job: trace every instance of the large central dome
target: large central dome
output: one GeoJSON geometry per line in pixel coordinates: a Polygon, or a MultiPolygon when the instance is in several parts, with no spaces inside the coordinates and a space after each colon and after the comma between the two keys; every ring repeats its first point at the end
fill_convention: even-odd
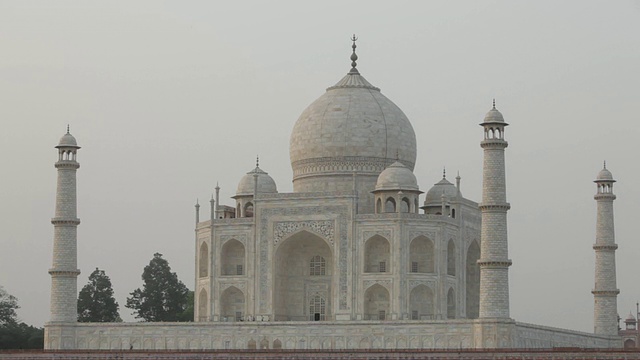
{"type": "Polygon", "coordinates": [[[300,192],[325,191],[329,190],[328,182],[335,184],[341,178],[355,174],[358,176],[373,177],[371,192],[378,174],[397,159],[413,171],[416,159],[416,136],[411,124],[402,110],[363,77],[356,68],[355,44],[351,71],[304,110],[295,124],[290,140],[290,158],[294,176],[294,191],[300,192]]]}

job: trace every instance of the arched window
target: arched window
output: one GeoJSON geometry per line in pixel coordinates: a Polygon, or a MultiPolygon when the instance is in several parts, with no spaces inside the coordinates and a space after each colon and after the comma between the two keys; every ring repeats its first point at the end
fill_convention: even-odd
{"type": "Polygon", "coordinates": [[[405,198],[402,199],[401,204],[400,212],[405,213],[409,213],[410,211],[410,203],[409,199],[405,197],[405,198]]]}
{"type": "Polygon", "coordinates": [[[208,247],[206,242],[203,242],[200,247],[199,258],[199,277],[208,277],[209,257],[208,247]]]}
{"type": "Polygon", "coordinates": [[[221,298],[221,315],[223,321],[240,321],[243,319],[244,311],[244,307],[245,301],[243,292],[237,288],[232,286],[223,291],[221,298]]]}
{"type": "Polygon", "coordinates": [[[412,320],[416,320],[433,319],[434,309],[434,294],[432,290],[428,287],[424,285],[419,285],[413,289],[410,294],[410,312],[412,320]]]}
{"type": "Polygon", "coordinates": [[[624,343],[624,348],[627,349],[631,348],[635,348],[635,344],[634,340],[630,339],[627,339],[624,343]]]}
{"type": "Polygon", "coordinates": [[[366,289],[364,297],[364,308],[365,312],[364,317],[365,320],[385,320],[388,315],[390,307],[390,296],[388,290],[384,287],[378,284],[376,284],[366,289]]]}
{"type": "Polygon", "coordinates": [[[479,300],[480,278],[480,274],[479,267],[477,263],[480,257],[480,248],[477,242],[474,240],[469,247],[467,251],[466,266],[466,317],[470,319],[474,319],[479,317],[479,300]]]}
{"type": "Polygon", "coordinates": [[[378,198],[376,206],[376,213],[382,213],[382,202],[380,198],[378,198]]]}
{"type": "Polygon", "coordinates": [[[310,299],[309,308],[309,321],[324,321],[326,314],[326,303],[325,299],[318,294],[317,294],[310,299]]]}
{"type": "Polygon", "coordinates": [[[273,345],[273,349],[282,349],[282,343],[279,339],[275,339],[277,340],[274,340],[273,345]]]}
{"type": "Polygon", "coordinates": [[[320,255],[316,255],[311,259],[310,264],[310,275],[313,276],[322,276],[326,275],[326,263],[325,259],[321,256],[320,255]]]}
{"type": "Polygon", "coordinates": [[[447,318],[450,319],[454,319],[456,316],[456,311],[455,294],[453,288],[450,288],[447,295],[447,318]]]}
{"type": "Polygon", "coordinates": [[[432,241],[424,236],[420,236],[411,241],[409,249],[410,267],[409,271],[413,273],[434,273],[434,246],[432,241]]]}
{"type": "Polygon", "coordinates": [[[390,197],[386,199],[385,206],[385,212],[388,213],[392,213],[396,212],[396,203],[394,198],[390,197]]]}
{"type": "Polygon", "coordinates": [[[387,272],[389,267],[390,251],[390,246],[388,240],[379,235],[376,235],[366,241],[365,246],[365,267],[364,272],[387,272]]]}
{"type": "Polygon", "coordinates": [[[241,213],[241,206],[240,202],[237,203],[236,212],[236,217],[239,218],[240,218],[242,214],[241,213]]]}
{"type": "Polygon", "coordinates": [[[244,275],[245,251],[244,245],[237,240],[231,239],[224,244],[222,248],[221,255],[221,269],[222,275],[244,275]]]}
{"type": "Polygon", "coordinates": [[[448,243],[447,250],[447,274],[455,276],[456,274],[456,265],[455,250],[455,246],[454,242],[451,238],[448,243]]]}
{"type": "Polygon", "coordinates": [[[254,209],[253,204],[250,202],[248,202],[244,207],[244,217],[253,217],[254,209]]]}
{"type": "Polygon", "coordinates": [[[452,208],[451,211],[451,217],[454,218],[456,217],[456,212],[455,208],[452,208]]]}

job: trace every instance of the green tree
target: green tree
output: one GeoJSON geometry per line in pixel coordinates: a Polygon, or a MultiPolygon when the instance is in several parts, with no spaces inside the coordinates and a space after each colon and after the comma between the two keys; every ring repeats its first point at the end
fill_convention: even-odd
{"type": "Polygon", "coordinates": [[[177,321],[182,322],[190,322],[194,321],[194,291],[189,291],[187,301],[187,306],[185,310],[180,314],[179,315],[177,321]]]}
{"type": "Polygon", "coordinates": [[[3,325],[17,322],[17,316],[16,311],[19,307],[17,302],[17,298],[9,294],[0,284],[0,325],[3,325]]]}
{"type": "Polygon", "coordinates": [[[96,268],[89,277],[89,282],[81,289],[78,299],[78,322],[118,322],[122,321],[119,315],[118,308],[119,306],[115,299],[110,279],[103,270],[96,268]]]}
{"type": "Polygon", "coordinates": [[[128,297],[126,307],[134,310],[133,314],[137,317],[150,322],[173,321],[180,321],[181,315],[185,312],[188,307],[188,296],[189,290],[178,278],[175,272],[172,272],[167,260],[163,259],[161,253],[155,253],[153,258],[147,266],[145,266],[142,276],[143,282],[143,289],[139,288],[130,293],[131,297],[128,297]]]}

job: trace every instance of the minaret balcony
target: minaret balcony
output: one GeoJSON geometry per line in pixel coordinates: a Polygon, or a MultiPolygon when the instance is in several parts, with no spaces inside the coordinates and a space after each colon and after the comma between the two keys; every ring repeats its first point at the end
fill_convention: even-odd
{"type": "Polygon", "coordinates": [[[51,219],[51,223],[55,225],[79,225],[80,223],[80,219],[77,218],[73,219],[65,218],[61,218],[57,217],[59,218],[53,218],[51,219]]]}
{"type": "Polygon", "coordinates": [[[594,244],[593,247],[593,249],[597,251],[599,250],[610,251],[614,251],[618,249],[618,245],[616,244],[610,244],[604,245],[598,244],[594,244]]]}

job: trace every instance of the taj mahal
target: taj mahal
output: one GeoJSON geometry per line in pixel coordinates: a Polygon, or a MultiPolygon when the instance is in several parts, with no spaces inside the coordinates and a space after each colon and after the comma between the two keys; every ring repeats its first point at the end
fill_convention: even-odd
{"type": "Polygon", "coordinates": [[[594,185],[597,217],[595,240],[594,333],[589,333],[518,322],[510,317],[507,215],[510,205],[506,196],[505,161],[507,123],[494,102],[484,119],[477,119],[479,146],[484,155],[482,198],[474,200],[464,197],[460,177],[448,178],[446,174],[426,192],[421,190],[413,170],[417,160],[417,139],[411,123],[402,110],[362,76],[357,67],[356,43],[353,37],[350,71],[303,111],[292,129],[289,152],[293,176],[293,193],[278,193],[278,186],[260,164],[242,176],[232,199],[225,206],[217,188],[206,212],[195,206],[195,315],[192,323],[77,323],[77,243],[76,182],[78,142],[67,130],[58,143],[58,176],[54,231],[50,320],[45,326],[45,349],[442,349],[541,348],[564,347],[603,348],[623,347],[618,331],[613,203],[615,179],[606,167],[597,174],[594,185]]]}

